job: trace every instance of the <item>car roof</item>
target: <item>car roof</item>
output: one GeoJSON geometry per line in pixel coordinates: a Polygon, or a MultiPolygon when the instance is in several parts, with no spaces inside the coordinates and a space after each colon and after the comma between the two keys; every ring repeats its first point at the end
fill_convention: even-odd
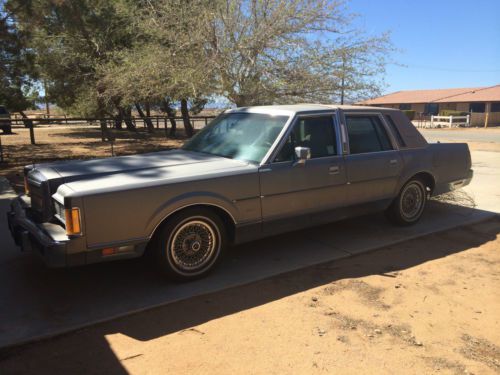
{"type": "Polygon", "coordinates": [[[261,106],[241,107],[227,110],[226,113],[259,113],[277,115],[293,115],[299,113],[330,111],[338,109],[347,110],[376,110],[387,109],[383,108],[370,106],[347,105],[329,104],[311,104],[306,103],[302,104],[278,105],[261,106]]]}

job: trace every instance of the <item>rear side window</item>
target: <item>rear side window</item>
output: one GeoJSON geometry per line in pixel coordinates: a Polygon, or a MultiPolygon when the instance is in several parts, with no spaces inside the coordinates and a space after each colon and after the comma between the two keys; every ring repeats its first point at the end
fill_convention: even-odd
{"type": "Polygon", "coordinates": [[[3,115],[8,114],[7,110],[4,108],[6,107],[0,106],[0,115],[3,115]]]}
{"type": "Polygon", "coordinates": [[[404,147],[406,147],[406,145],[402,137],[393,120],[390,115],[385,115],[387,122],[398,142],[399,146],[404,147]]]}
{"type": "Polygon", "coordinates": [[[375,152],[385,151],[393,149],[387,133],[378,116],[362,116],[346,115],[346,126],[348,131],[350,152],[351,154],[355,154],[375,152]]]}

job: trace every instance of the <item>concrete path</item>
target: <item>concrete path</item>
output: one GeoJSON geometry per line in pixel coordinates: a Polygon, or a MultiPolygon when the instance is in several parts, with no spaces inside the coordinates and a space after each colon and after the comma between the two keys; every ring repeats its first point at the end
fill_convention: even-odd
{"type": "Polygon", "coordinates": [[[346,257],[446,229],[479,221],[494,216],[492,212],[440,202],[431,202],[421,222],[415,226],[407,228],[396,228],[387,223],[382,214],[331,224],[255,242],[234,248],[213,274],[202,280],[185,284],[174,284],[159,277],[143,259],[58,270],[48,269],[31,254],[21,254],[11,241],[5,220],[5,215],[9,200],[13,195],[3,183],[0,198],[0,347],[5,347],[53,335],[175,301],[251,282],[281,273],[346,257]]]}

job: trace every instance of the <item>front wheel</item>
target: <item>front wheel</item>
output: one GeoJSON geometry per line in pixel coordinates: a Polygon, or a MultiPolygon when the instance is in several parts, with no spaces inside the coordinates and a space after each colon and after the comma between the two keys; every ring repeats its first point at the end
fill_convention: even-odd
{"type": "Polygon", "coordinates": [[[213,269],[221,257],[226,245],[226,232],[222,220],[211,210],[204,208],[189,208],[175,215],[164,224],[155,247],[157,264],[162,272],[172,279],[179,280],[192,280],[205,276],[213,269]]]}
{"type": "Polygon", "coordinates": [[[425,207],[427,199],[427,191],[425,186],[420,179],[412,179],[405,184],[398,195],[386,212],[387,216],[392,223],[405,226],[414,224],[420,219],[425,207]]]}

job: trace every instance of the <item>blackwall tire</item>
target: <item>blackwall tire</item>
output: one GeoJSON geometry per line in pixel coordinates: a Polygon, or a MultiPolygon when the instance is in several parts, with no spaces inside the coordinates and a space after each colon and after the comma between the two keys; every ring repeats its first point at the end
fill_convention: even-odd
{"type": "Polygon", "coordinates": [[[410,179],[403,187],[398,195],[387,210],[386,213],[390,221],[397,225],[404,226],[412,225],[418,222],[424,211],[427,201],[427,190],[423,182],[419,179],[410,179]]]}

